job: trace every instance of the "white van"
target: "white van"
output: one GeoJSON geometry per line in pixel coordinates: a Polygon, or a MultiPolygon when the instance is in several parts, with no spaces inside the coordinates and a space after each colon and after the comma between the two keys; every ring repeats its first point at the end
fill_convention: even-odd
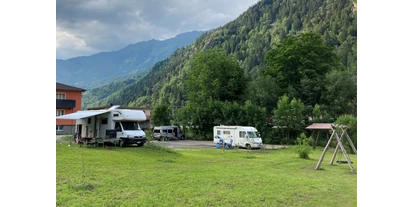
{"type": "Polygon", "coordinates": [[[255,127],[247,126],[227,126],[222,125],[218,126],[214,126],[213,129],[214,138],[212,142],[216,144],[219,143],[221,138],[223,141],[223,143],[231,144],[232,147],[239,146],[237,147],[252,148],[259,148],[259,150],[262,146],[262,140],[260,135],[258,131],[255,127]]]}
{"type": "Polygon", "coordinates": [[[172,139],[179,139],[184,140],[185,138],[185,134],[181,131],[180,127],[176,126],[155,126],[153,130],[153,139],[158,140],[164,140],[166,141],[172,139]]]}

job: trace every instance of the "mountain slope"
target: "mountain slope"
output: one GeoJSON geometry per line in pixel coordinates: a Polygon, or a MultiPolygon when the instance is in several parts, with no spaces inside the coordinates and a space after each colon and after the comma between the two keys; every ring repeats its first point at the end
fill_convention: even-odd
{"type": "Polygon", "coordinates": [[[105,98],[91,105],[107,105],[111,103],[133,106],[150,106],[159,103],[167,103],[177,107],[185,104],[183,82],[186,72],[190,69],[191,60],[195,53],[209,48],[216,47],[224,48],[228,54],[234,55],[247,74],[254,79],[266,65],[264,58],[267,51],[282,39],[306,31],[313,31],[322,35],[326,43],[334,47],[336,52],[341,58],[341,62],[347,69],[356,73],[357,53],[357,18],[355,1],[349,0],[326,1],[286,0],[262,0],[250,8],[235,20],[213,31],[205,33],[198,38],[193,44],[176,51],[167,59],[156,64],[149,73],[137,82],[127,86],[105,98]]]}
{"type": "Polygon", "coordinates": [[[195,39],[204,32],[199,31],[194,31],[181,34],[173,38],[162,41],[155,40],[151,40],[129,45],[126,47],[117,51],[108,52],[104,52],[89,56],[85,56],[73,58],[66,60],[56,59],[56,81],[59,82],[87,89],[103,85],[117,79],[122,79],[135,74],[143,74],[153,67],[155,63],[169,57],[176,49],[193,43],[195,39]]]}

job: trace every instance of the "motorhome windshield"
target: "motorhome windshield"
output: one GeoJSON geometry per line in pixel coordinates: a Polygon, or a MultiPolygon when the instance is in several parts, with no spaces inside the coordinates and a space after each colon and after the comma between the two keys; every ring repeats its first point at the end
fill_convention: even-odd
{"type": "Polygon", "coordinates": [[[136,130],[140,129],[139,124],[137,122],[129,121],[124,121],[126,122],[121,122],[124,130],[136,130]]]}
{"type": "Polygon", "coordinates": [[[260,134],[258,132],[248,131],[250,132],[246,132],[248,133],[248,137],[251,138],[260,138],[260,134]]]}

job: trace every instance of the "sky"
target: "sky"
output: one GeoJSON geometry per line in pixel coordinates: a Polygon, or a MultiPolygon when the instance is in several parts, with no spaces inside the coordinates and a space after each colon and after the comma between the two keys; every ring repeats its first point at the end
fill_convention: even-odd
{"type": "Polygon", "coordinates": [[[198,31],[205,31],[222,26],[235,19],[250,7],[254,5],[259,0],[144,0],[56,0],[56,59],[68,59],[73,57],[93,55],[100,52],[115,51],[123,48],[130,44],[153,39],[162,40],[172,38],[181,33],[197,30],[198,31]]]}

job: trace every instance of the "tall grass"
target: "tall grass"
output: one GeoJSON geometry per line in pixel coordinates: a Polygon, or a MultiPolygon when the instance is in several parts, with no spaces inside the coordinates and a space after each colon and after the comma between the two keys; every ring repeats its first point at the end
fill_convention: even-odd
{"type": "MultiPolygon", "coordinates": [[[[130,147],[124,148],[114,147],[109,150],[105,148],[84,148],[57,143],[56,150],[56,206],[357,206],[357,176],[352,173],[348,165],[328,165],[333,151],[328,151],[321,166],[321,170],[314,170],[323,149],[319,148],[312,151],[309,159],[300,159],[293,148],[269,150],[226,150],[211,148],[207,149],[199,148],[180,150],[173,150],[158,146],[130,147]]],[[[354,168],[357,169],[356,155],[350,154],[354,168]]]]}

